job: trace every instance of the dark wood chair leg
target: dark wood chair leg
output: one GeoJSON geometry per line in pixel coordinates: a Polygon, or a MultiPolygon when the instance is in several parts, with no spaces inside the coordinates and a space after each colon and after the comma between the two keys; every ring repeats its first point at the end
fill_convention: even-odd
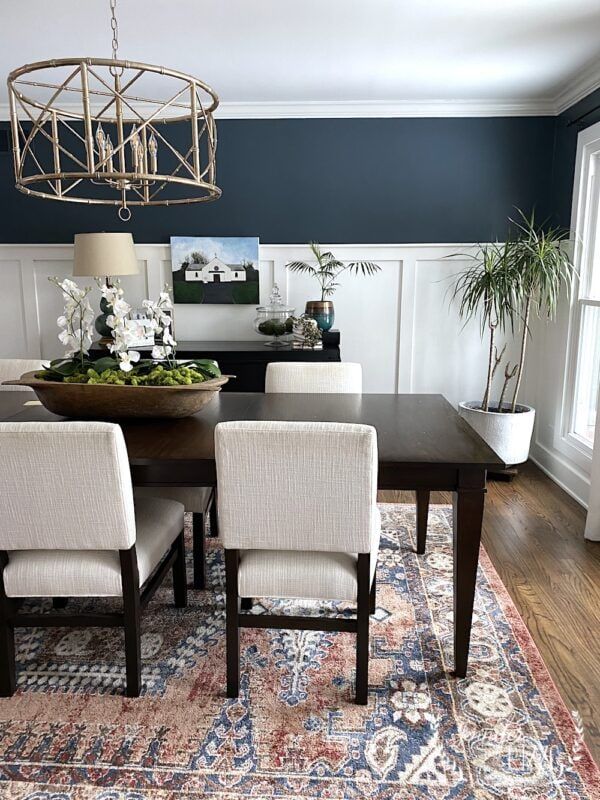
{"type": "Polygon", "coordinates": [[[126,667],[126,693],[128,697],[138,697],[141,690],[141,656],[140,593],[136,548],[134,544],[129,550],[120,550],[123,601],[126,667]]]}
{"type": "Polygon", "coordinates": [[[374,576],[371,586],[369,604],[369,610],[371,615],[375,613],[376,607],[376,576],[374,576]]]}
{"type": "Polygon", "coordinates": [[[185,550],[184,531],[182,531],[177,538],[176,543],[177,555],[173,563],[172,571],[173,575],[174,602],[177,608],[185,608],[187,605],[187,584],[186,565],[185,550]]]}
{"type": "Polygon", "coordinates": [[[6,551],[0,551],[0,697],[9,697],[13,695],[16,688],[16,671],[14,637],[14,626],[11,618],[15,611],[16,604],[13,599],[7,597],[4,588],[3,571],[8,562],[8,555],[6,551]]]}
{"type": "Polygon", "coordinates": [[[455,675],[463,679],[466,675],[467,669],[476,581],[485,497],[485,473],[481,471],[465,474],[461,472],[459,479],[459,490],[453,494],[454,518],[454,637],[455,675]]]}
{"type": "Polygon", "coordinates": [[[249,597],[244,597],[246,598],[241,598],[241,610],[245,611],[249,611],[252,609],[253,603],[253,599],[249,597]]]}
{"type": "Polygon", "coordinates": [[[239,697],[239,676],[240,646],[238,617],[239,613],[238,578],[239,551],[234,549],[225,549],[226,580],[226,641],[227,653],[226,657],[227,665],[227,698],[235,698],[239,697]]]}
{"type": "Polygon", "coordinates": [[[356,704],[366,705],[368,701],[369,640],[370,583],[370,553],[358,553],[357,574],[358,594],[357,601],[356,667],[356,704]]]}
{"type": "Polygon", "coordinates": [[[219,536],[218,521],[217,489],[216,487],[213,489],[213,493],[209,511],[210,527],[210,532],[211,538],[216,538],[219,536]]]}
{"type": "Polygon", "coordinates": [[[0,697],[9,697],[14,694],[16,687],[16,670],[15,657],[14,634],[14,627],[12,623],[4,619],[0,620],[0,697]]]}
{"type": "Polygon", "coordinates": [[[204,514],[199,512],[193,512],[193,564],[194,570],[193,585],[195,589],[202,590],[206,589],[205,560],[205,521],[204,514]]]}
{"type": "Polygon", "coordinates": [[[54,609],[63,609],[67,606],[69,598],[65,597],[53,597],[52,604],[54,609]]]}
{"type": "Polygon", "coordinates": [[[424,554],[426,547],[426,540],[428,520],[428,515],[430,499],[430,490],[417,490],[416,495],[417,529],[417,546],[416,550],[417,554],[424,554]]]}

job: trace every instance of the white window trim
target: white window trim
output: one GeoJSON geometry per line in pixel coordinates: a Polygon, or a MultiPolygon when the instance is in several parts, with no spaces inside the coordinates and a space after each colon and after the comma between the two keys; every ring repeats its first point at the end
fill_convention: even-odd
{"type": "MultiPolygon", "coordinates": [[[[593,199],[589,173],[592,157],[597,154],[600,162],[600,122],[582,131],[578,136],[571,222],[571,229],[574,235],[573,256],[577,273],[574,277],[570,305],[566,357],[566,365],[559,430],[561,440],[555,443],[558,449],[588,471],[591,466],[593,448],[586,440],[573,432],[574,407],[580,332],[584,306],[600,306],[600,301],[580,297],[581,277],[587,282],[591,280],[591,276],[585,268],[589,251],[595,244],[594,239],[584,240],[582,234],[587,227],[600,197],[599,191],[593,199]]],[[[600,169],[596,170],[595,180],[600,182],[600,169]]]]}

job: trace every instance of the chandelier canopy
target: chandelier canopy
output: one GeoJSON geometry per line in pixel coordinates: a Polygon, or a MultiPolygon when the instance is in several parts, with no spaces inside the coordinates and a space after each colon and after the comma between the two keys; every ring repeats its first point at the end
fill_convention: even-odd
{"type": "Polygon", "coordinates": [[[62,58],[29,64],[12,71],[8,77],[8,85],[16,187],[25,194],[62,201],[119,206],[119,217],[126,222],[131,216],[130,206],[172,205],[211,201],[222,196],[216,182],[216,157],[217,135],[213,114],[219,103],[216,93],[203,81],[172,69],[119,59],[115,0],[110,0],[113,58],[62,58]]]}

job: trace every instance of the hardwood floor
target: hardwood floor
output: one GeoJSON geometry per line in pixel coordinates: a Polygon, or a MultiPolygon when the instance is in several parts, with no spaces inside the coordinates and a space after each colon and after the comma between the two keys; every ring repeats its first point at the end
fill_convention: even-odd
{"type": "MultiPolygon", "coordinates": [[[[532,463],[522,467],[512,483],[491,481],[488,485],[482,542],[529,629],[568,708],[578,710],[584,721],[586,741],[596,761],[600,764],[600,544],[583,540],[585,511],[532,463]]],[[[414,502],[414,493],[385,491],[378,498],[384,502],[414,502]]],[[[449,493],[433,493],[432,503],[450,502],[449,493]]]]}

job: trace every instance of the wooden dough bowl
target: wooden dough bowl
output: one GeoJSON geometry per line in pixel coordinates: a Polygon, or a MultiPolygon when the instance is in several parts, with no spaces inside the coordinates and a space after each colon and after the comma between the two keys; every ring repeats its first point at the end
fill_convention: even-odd
{"type": "Polygon", "coordinates": [[[43,405],[50,411],[58,415],[76,419],[159,418],[180,418],[193,415],[206,406],[228,380],[230,376],[223,376],[192,385],[162,386],[138,386],[107,384],[82,384],[43,380],[35,377],[36,371],[24,373],[19,380],[5,381],[9,385],[20,385],[32,388],[43,405]]]}

